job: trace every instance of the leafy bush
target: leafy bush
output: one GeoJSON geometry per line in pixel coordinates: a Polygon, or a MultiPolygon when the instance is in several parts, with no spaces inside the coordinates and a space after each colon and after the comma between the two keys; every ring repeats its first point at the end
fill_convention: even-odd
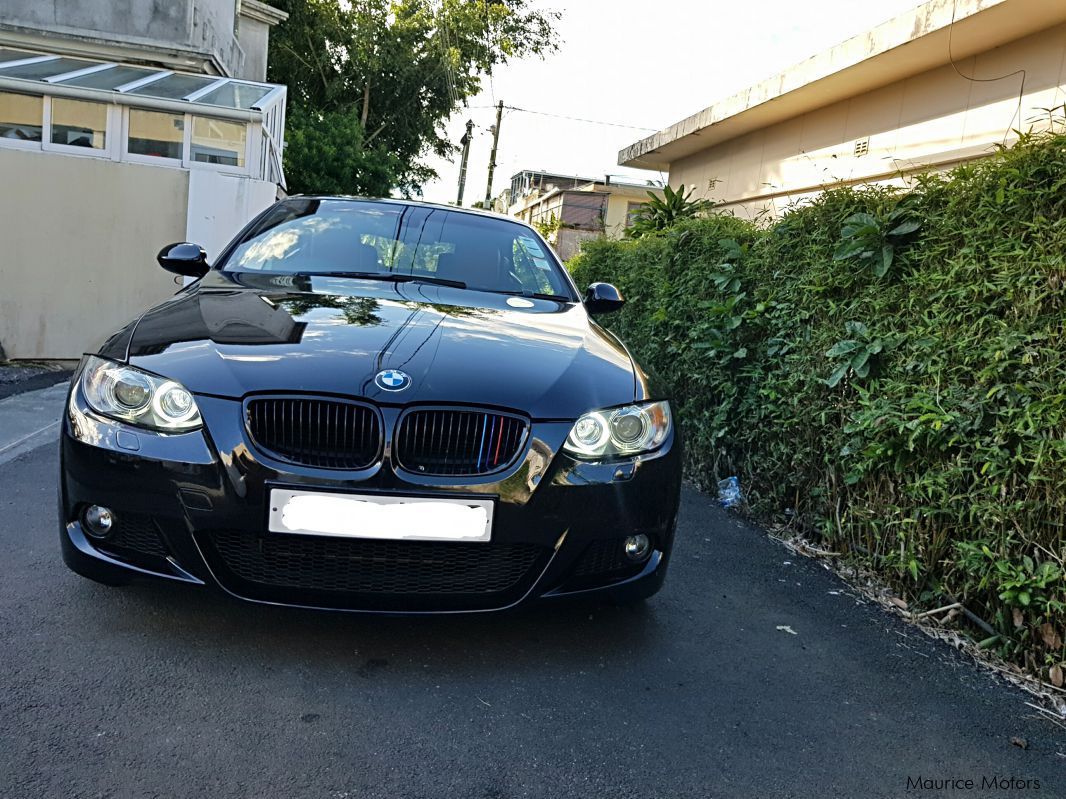
{"type": "Polygon", "coordinates": [[[1066,210],[1066,136],[1026,136],[1019,145],[945,174],[924,175],[909,193],[885,187],[831,190],[766,227],[724,215],[689,221],[633,241],[591,241],[570,265],[580,284],[601,280],[617,284],[629,302],[609,323],[672,392],[688,439],[688,473],[701,483],[739,474],[753,511],[763,519],[791,523],[878,569],[919,606],[956,599],[995,627],[1001,653],[1060,679],[1066,612],[1066,210]]]}
{"type": "Polygon", "coordinates": [[[696,187],[690,187],[687,192],[684,185],[679,186],[676,192],[668,184],[662,188],[663,195],[661,198],[653,192],[646,192],[649,198],[634,214],[632,223],[626,230],[626,236],[630,238],[639,238],[647,233],[662,231],[684,220],[694,218],[713,208],[713,203],[705,199],[692,199],[696,187]]]}

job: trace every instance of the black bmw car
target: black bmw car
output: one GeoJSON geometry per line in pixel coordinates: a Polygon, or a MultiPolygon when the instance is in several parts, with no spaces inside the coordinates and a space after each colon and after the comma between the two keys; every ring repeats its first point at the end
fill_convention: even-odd
{"type": "Polygon", "coordinates": [[[608,284],[593,284],[582,297],[545,241],[530,227],[505,217],[406,201],[296,196],[274,205],[249,224],[209,267],[203,249],[187,242],[164,248],[158,259],[164,269],[198,279],[111,336],[96,353],[84,357],[72,382],[61,434],[60,531],[64,560],[77,573],[110,585],[145,576],[219,588],[256,602],[372,612],[413,613],[500,610],[524,603],[584,595],[631,603],[649,597],[661,587],[672,547],[681,476],[681,442],[669,405],[619,340],[591,318],[620,308],[623,298],[608,284]]]}

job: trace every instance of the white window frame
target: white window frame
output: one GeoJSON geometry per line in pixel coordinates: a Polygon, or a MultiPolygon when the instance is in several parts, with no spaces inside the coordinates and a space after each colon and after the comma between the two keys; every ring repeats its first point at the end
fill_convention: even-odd
{"type": "Polygon", "coordinates": [[[270,154],[264,138],[270,136],[267,118],[256,120],[228,119],[224,117],[214,117],[210,113],[174,112],[106,102],[62,96],[33,94],[26,92],[9,92],[0,88],[0,93],[21,95],[41,101],[41,142],[28,142],[15,138],[0,138],[0,148],[23,150],[34,152],[58,152],[68,156],[182,169],[199,169],[226,175],[268,180],[270,154]],[[104,147],[100,149],[52,143],[52,100],[63,100],[70,99],[80,102],[96,102],[107,107],[107,117],[104,123],[104,147]],[[244,126],[244,165],[238,167],[192,160],[193,117],[212,119],[244,126]],[[133,110],[181,117],[182,124],[181,147],[181,158],[165,158],[157,156],[143,156],[129,151],[130,114],[133,110]]]}
{"type": "MultiPolygon", "coordinates": [[[[44,134],[42,138],[42,149],[47,152],[55,152],[78,156],[114,160],[115,138],[114,134],[116,129],[114,107],[102,102],[96,103],[105,107],[106,112],[105,123],[105,147],[100,149],[81,147],[56,143],[52,143],[52,103],[55,99],[66,100],[71,98],[46,95],[44,99],[44,134]]],[[[92,103],[97,102],[90,100],[73,100],[77,102],[92,103]]]]}
{"type": "Polygon", "coordinates": [[[0,74],[5,70],[26,65],[29,65],[51,61],[59,60],[61,56],[53,54],[47,55],[30,56],[25,58],[16,59],[0,63],[0,74]]]}
{"type": "Polygon", "coordinates": [[[238,120],[231,120],[212,116],[206,113],[191,114],[186,114],[186,127],[187,135],[184,143],[183,154],[183,164],[186,168],[198,170],[205,170],[240,176],[252,176],[251,165],[253,132],[256,125],[238,120]],[[209,119],[214,119],[221,122],[229,122],[244,126],[246,133],[243,166],[232,166],[198,161],[194,161],[191,155],[192,121],[194,117],[209,119]]]}
{"type": "MultiPolygon", "coordinates": [[[[286,88],[282,86],[272,86],[259,82],[233,78],[220,78],[212,83],[184,96],[183,100],[193,102],[199,101],[216,90],[230,84],[251,86],[261,89],[266,89],[265,93],[249,107],[245,109],[238,109],[234,106],[221,106],[243,111],[262,111],[264,107],[270,107],[270,103],[275,103],[278,97],[286,93],[286,88]]],[[[204,116],[210,116],[210,114],[200,114],[204,116]]]]}
{"type": "Polygon", "coordinates": [[[118,65],[113,62],[100,63],[44,78],[43,82],[50,84],[58,84],[74,78],[92,74],[110,69],[118,65]]]}
{"type": "Polygon", "coordinates": [[[238,120],[230,120],[201,113],[196,114],[187,112],[183,114],[146,108],[130,107],[119,107],[121,115],[121,143],[118,149],[118,160],[164,167],[211,171],[245,177],[254,176],[252,170],[252,143],[256,125],[238,120]],[[134,110],[146,111],[182,117],[183,121],[182,154],[180,159],[130,153],[128,148],[129,140],[130,112],[134,110]],[[194,117],[206,118],[243,125],[246,131],[244,162],[242,167],[194,161],[191,155],[191,145],[194,117]]]}
{"type": "Polygon", "coordinates": [[[175,112],[132,106],[123,106],[121,109],[122,123],[121,127],[120,160],[128,162],[175,168],[183,168],[188,157],[191,132],[190,127],[190,113],[180,114],[175,112]],[[181,116],[183,120],[182,158],[172,158],[130,153],[128,147],[129,143],[130,111],[142,111],[172,116],[181,116]]]}
{"type": "Polygon", "coordinates": [[[17,139],[0,138],[0,147],[32,151],[41,151],[44,142],[48,135],[47,117],[50,105],[46,96],[24,92],[16,92],[0,89],[0,94],[10,94],[21,95],[40,99],[42,104],[41,127],[42,132],[41,141],[29,141],[17,139]]]}
{"type": "Polygon", "coordinates": [[[231,82],[231,78],[220,78],[189,94],[185,95],[182,99],[190,102],[198,100],[202,97],[231,82]]]}
{"type": "Polygon", "coordinates": [[[166,70],[158,73],[150,74],[121,85],[113,90],[120,93],[127,93],[141,87],[155,82],[174,74],[172,70],[166,70]]]}

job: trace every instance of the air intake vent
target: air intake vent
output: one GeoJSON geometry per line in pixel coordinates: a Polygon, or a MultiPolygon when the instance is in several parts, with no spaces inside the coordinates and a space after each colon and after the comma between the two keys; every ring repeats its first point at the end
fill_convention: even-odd
{"type": "Polygon", "coordinates": [[[282,461],[320,468],[354,470],[366,468],[376,462],[381,446],[381,427],[378,415],[372,408],[353,402],[321,398],[288,397],[255,398],[247,404],[248,428],[254,442],[262,450],[282,461]]]}
{"type": "Polygon", "coordinates": [[[113,552],[126,560],[137,561],[140,556],[146,556],[150,558],[165,558],[168,552],[160,536],[159,530],[152,518],[146,514],[122,513],[116,516],[117,522],[114,530],[107,539],[94,543],[101,549],[113,552]]]}
{"type": "Polygon", "coordinates": [[[402,419],[396,444],[396,459],[403,469],[420,474],[467,476],[492,473],[509,465],[518,454],[523,444],[528,425],[527,421],[519,417],[484,411],[444,409],[426,409],[409,412],[402,419]]]}
{"type": "Polygon", "coordinates": [[[856,140],[854,147],[854,156],[859,157],[866,155],[869,150],[869,137],[856,140]]]}
{"type": "Polygon", "coordinates": [[[507,591],[528,576],[546,550],[540,546],[522,543],[462,544],[451,543],[362,540],[307,536],[257,535],[225,530],[204,535],[201,539],[221,561],[229,575],[254,586],[336,592],[384,594],[491,594],[507,591]]]}

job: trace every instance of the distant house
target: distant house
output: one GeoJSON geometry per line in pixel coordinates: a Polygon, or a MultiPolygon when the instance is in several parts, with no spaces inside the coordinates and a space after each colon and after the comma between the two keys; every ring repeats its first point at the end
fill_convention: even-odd
{"type": "Polygon", "coordinates": [[[619,240],[631,223],[633,215],[649,199],[648,192],[662,193],[652,186],[615,181],[608,177],[601,181],[579,177],[524,171],[513,176],[511,193],[504,197],[507,206],[499,209],[532,224],[544,224],[554,228],[547,237],[563,261],[578,253],[582,241],[603,236],[619,240]]]}
{"type": "Polygon", "coordinates": [[[537,193],[541,194],[553,189],[570,189],[592,181],[588,178],[529,170],[524,170],[512,176],[510,188],[506,195],[504,210],[517,205],[525,198],[537,193]]]}
{"type": "Polygon", "coordinates": [[[286,87],[265,83],[268,31],[287,15],[256,0],[132,0],[120,4],[104,0],[4,0],[0,24],[0,171],[7,189],[0,197],[0,237],[5,245],[0,270],[0,345],[12,358],[71,358],[79,355],[148,304],[174,293],[174,281],[154,264],[155,253],[168,242],[188,240],[202,244],[212,258],[250,218],[274,201],[284,181],[281,155],[284,144],[286,87]]]}
{"type": "Polygon", "coordinates": [[[990,153],[998,145],[1016,140],[1015,130],[1046,126],[1056,107],[1061,119],[1066,98],[1066,0],[933,0],[709,107],[619,152],[619,164],[668,171],[670,185],[686,184],[741,216],[778,212],[831,186],[876,182],[903,184],[918,171],[946,168],[990,153]]]}

